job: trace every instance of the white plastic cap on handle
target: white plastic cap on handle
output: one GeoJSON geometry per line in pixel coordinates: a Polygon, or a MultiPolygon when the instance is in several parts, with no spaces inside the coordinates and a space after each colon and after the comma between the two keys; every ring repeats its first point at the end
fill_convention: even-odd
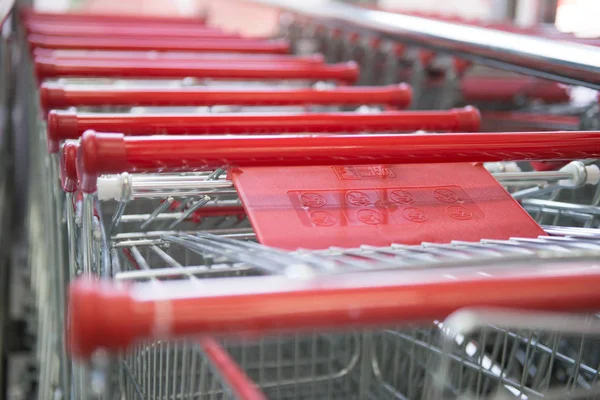
{"type": "Polygon", "coordinates": [[[113,199],[118,201],[123,199],[123,177],[120,175],[111,175],[109,176],[102,176],[97,179],[97,192],[98,200],[102,201],[111,200],[113,199]]]}
{"type": "Polygon", "coordinates": [[[585,185],[597,185],[600,181],[600,168],[594,164],[586,165],[580,161],[572,161],[559,170],[562,172],[567,172],[572,174],[572,178],[558,181],[559,185],[568,188],[579,188],[585,185]]]}
{"type": "Polygon", "coordinates": [[[510,162],[492,162],[484,163],[484,166],[488,172],[492,173],[513,172],[521,172],[521,170],[517,163],[512,161],[510,162]]]}
{"type": "Polygon", "coordinates": [[[600,182],[600,168],[597,164],[586,165],[587,178],[586,179],[586,184],[593,185],[598,185],[600,182]]]}

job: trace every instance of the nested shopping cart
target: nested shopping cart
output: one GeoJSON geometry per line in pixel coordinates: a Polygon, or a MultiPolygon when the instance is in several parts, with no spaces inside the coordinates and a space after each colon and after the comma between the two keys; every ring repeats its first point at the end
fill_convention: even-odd
{"type": "MultiPolygon", "coordinates": [[[[395,163],[408,160],[412,162],[473,160],[494,161],[511,158],[521,159],[526,151],[530,157],[549,158],[559,150],[564,157],[596,157],[594,151],[586,153],[598,139],[598,133],[553,134],[525,133],[492,135],[464,134],[431,134],[400,136],[388,135],[307,137],[303,136],[243,137],[129,137],[88,132],[84,136],[79,147],[79,186],[84,193],[82,231],[81,264],[92,266],[85,272],[105,276],[128,276],[143,279],[144,273],[157,289],[159,279],[181,280],[181,273],[192,278],[243,274],[282,275],[292,280],[292,293],[294,285],[324,275],[323,279],[344,279],[349,272],[383,268],[410,266],[405,254],[415,254],[416,264],[430,262],[439,256],[461,261],[489,262],[488,257],[503,263],[514,262],[513,256],[527,255],[527,263],[549,254],[572,254],[560,246],[576,249],[595,249],[597,238],[557,240],[545,237],[544,232],[528,216],[507,221],[501,232],[488,232],[489,237],[499,238],[485,243],[460,242],[448,245],[374,247],[386,241],[394,241],[383,234],[396,234],[402,243],[422,242],[424,236],[435,242],[441,240],[433,231],[441,229],[454,230],[443,233],[467,240],[471,239],[455,221],[472,222],[474,218],[492,214],[491,208],[504,208],[504,218],[515,218],[515,204],[506,193],[482,168],[467,164],[431,164],[423,168],[414,164],[404,167],[395,163]],[[124,199],[124,190],[129,198],[121,203],[135,202],[146,197],[157,197],[164,200],[156,209],[149,208],[147,213],[126,220],[117,212],[112,215],[112,222],[121,217],[122,226],[131,221],[136,228],[109,237],[100,230],[93,231],[94,215],[100,216],[103,210],[90,194],[97,191],[98,196],[124,199]],[[232,195],[243,199],[244,209],[228,213],[239,223],[239,213],[254,214],[253,224],[254,231],[247,226],[224,227],[204,226],[202,208],[215,198],[220,201],[232,195]],[[326,251],[307,250],[290,253],[238,240],[254,238],[284,248],[308,247],[318,249],[324,241],[344,247],[372,242],[372,246],[348,250],[338,248],[326,251]],[[353,186],[343,185],[339,195],[347,201],[342,216],[339,204],[328,205],[334,193],[315,189],[315,181],[329,181],[333,179],[351,179],[353,186]],[[281,198],[293,203],[297,196],[300,213],[308,218],[308,230],[300,214],[300,223],[288,218],[284,227],[272,223],[286,213],[281,198]],[[435,174],[443,181],[450,175],[459,175],[479,181],[477,185],[460,192],[454,186],[436,187],[435,174]],[[402,218],[405,224],[425,225],[429,219],[436,224],[412,237],[400,234],[401,229],[384,230],[398,225],[397,218],[402,218]],[[200,198],[187,214],[170,207],[176,195],[200,198]],[[266,187],[271,174],[286,175],[296,190],[292,193],[280,185],[266,187]],[[235,185],[225,180],[214,181],[214,171],[233,164],[242,170],[230,172],[235,185]],[[486,189],[486,202],[469,203],[469,194],[482,190],[482,184],[486,189]],[[422,196],[429,190],[433,190],[433,196],[442,206],[426,208],[422,196]],[[499,240],[511,236],[511,228],[526,236],[544,235],[541,239],[499,240]],[[391,183],[376,191],[361,188],[374,184],[369,179],[386,179],[391,183]],[[142,231],[165,217],[171,226],[164,230],[142,231]],[[206,169],[210,173],[172,176],[168,171],[189,170],[206,169]],[[361,234],[351,230],[353,223],[374,228],[361,234]],[[436,213],[442,209],[453,223],[444,225],[436,213]],[[428,183],[435,186],[419,188],[420,177],[417,173],[429,177],[428,183]],[[131,175],[97,177],[105,174],[124,170],[129,171],[131,175]],[[180,225],[177,230],[170,229],[190,217],[193,229],[180,225]],[[386,159],[386,165],[370,165],[374,156],[386,159]],[[258,177],[265,179],[258,192],[253,184],[258,177]],[[284,167],[298,164],[314,165],[303,169],[284,167]],[[386,198],[384,192],[389,193],[388,204],[377,204],[386,198]],[[335,239],[338,228],[346,237],[335,239]],[[331,260],[320,259],[321,255],[331,255],[331,260]],[[389,220],[381,217],[387,209],[389,220]],[[503,146],[494,148],[494,139],[503,146]],[[302,186],[309,184],[312,190],[308,191],[302,186]],[[485,175],[490,178],[485,182],[480,178],[485,175]],[[291,229],[295,235],[284,236],[291,229]],[[191,214],[199,210],[196,220],[191,214]],[[262,197],[262,202],[256,202],[256,196],[262,197]],[[490,185],[496,185],[495,195],[490,185]]],[[[370,369],[382,361],[373,358],[375,338],[365,343],[361,332],[348,335],[325,335],[318,331],[310,337],[284,335],[252,344],[244,342],[243,348],[233,340],[230,353],[270,396],[289,398],[350,396],[357,392],[362,399],[372,390],[369,385],[356,392],[359,382],[380,371],[370,369]],[[303,357],[309,357],[311,371],[301,368],[303,357]],[[321,366],[318,356],[325,352],[328,366],[321,366]],[[366,357],[361,346],[370,348],[366,357]],[[276,354],[273,364],[267,361],[276,354]]],[[[221,387],[222,383],[193,360],[201,356],[205,343],[196,344],[185,342],[142,344],[116,364],[110,363],[109,377],[120,374],[120,390],[132,396],[159,398],[175,393],[192,398],[200,394],[222,396],[225,390],[242,390],[221,387]],[[162,377],[166,373],[166,380],[155,380],[156,372],[162,377]],[[190,377],[186,375],[187,367],[192,368],[190,377]]],[[[263,321],[256,327],[241,318],[248,311],[234,312],[240,321],[230,320],[232,326],[221,332],[196,330],[204,322],[193,323],[196,307],[187,310],[177,305],[189,323],[190,332],[167,330],[176,335],[188,333],[209,334],[249,330],[250,336],[262,333],[263,321]]],[[[409,398],[426,397],[423,387],[433,390],[430,381],[425,387],[425,377],[414,377],[420,383],[399,381],[385,387],[393,393],[401,393],[409,398]]],[[[102,333],[93,334],[87,331],[73,333],[72,343],[94,337],[103,338],[116,349],[131,342],[129,337],[102,333]]],[[[349,301],[347,297],[342,303],[357,311],[337,311],[345,318],[358,319],[366,311],[364,303],[349,301]]],[[[261,292],[262,286],[244,280],[231,282],[232,286],[242,285],[237,294],[261,292]]],[[[306,296],[307,303],[327,310],[333,305],[319,296],[328,294],[314,293],[316,301],[306,296]]],[[[519,183],[552,177],[535,172],[521,173],[519,183]]],[[[525,388],[535,394],[550,387],[549,375],[539,378],[544,385],[525,388]]],[[[301,328],[286,321],[271,321],[272,330],[301,328]]],[[[475,379],[472,371],[454,394],[473,389],[469,381],[475,379]]],[[[527,386],[518,374],[507,380],[507,387],[527,386]]],[[[179,282],[182,298],[193,302],[194,287],[185,295],[186,282],[179,282]]],[[[67,145],[63,150],[65,156],[74,157],[77,144],[67,145]]],[[[484,385],[486,390],[499,389],[492,372],[488,377],[492,380],[484,385]]],[[[291,314],[302,313],[302,300],[296,297],[297,306],[287,309],[291,314]]],[[[83,298],[72,297],[73,304],[85,304],[85,295],[97,296],[84,291],[83,298]]],[[[91,326],[97,327],[95,323],[72,320],[72,326],[91,326]]],[[[414,332],[406,338],[407,343],[421,341],[419,334],[414,332]]],[[[416,358],[425,357],[428,346],[435,355],[434,345],[430,342],[416,358]]],[[[599,174],[591,167],[583,172],[592,179],[599,174]]],[[[89,309],[80,313],[74,312],[73,316],[99,315],[89,309]]],[[[442,264],[438,273],[451,271],[452,263],[442,264]]],[[[126,311],[114,319],[125,318],[127,324],[133,316],[126,311]]],[[[376,299],[386,299],[384,292],[376,292],[376,299]]],[[[261,313],[269,309],[259,305],[255,312],[261,313]]],[[[140,332],[140,337],[147,335],[132,325],[132,332],[140,332]]],[[[67,180],[65,187],[75,188],[74,182],[67,180]]],[[[270,302],[278,303],[277,289],[270,302]]],[[[99,325],[110,326],[108,320],[97,321],[99,325]]],[[[500,342],[492,353],[502,352],[500,342]]],[[[156,324],[168,324],[170,317],[156,324]]],[[[395,379],[403,374],[397,375],[380,379],[395,379]]],[[[391,301],[397,304],[397,298],[390,294],[391,301]]],[[[423,373],[428,370],[423,364],[419,370],[423,373]]],[[[128,331],[119,326],[115,331],[122,332],[128,331]]],[[[511,179],[510,173],[505,174],[503,180],[511,179]]],[[[232,385],[226,374],[225,385],[232,385]]],[[[587,233],[570,228],[579,235],[587,233]]],[[[560,284],[566,284],[565,277],[561,277],[560,284]]],[[[546,301],[546,297],[539,301],[538,307],[546,301]]],[[[230,276],[222,284],[229,285],[230,276]]],[[[489,292],[478,292],[485,297],[489,292]]],[[[485,276],[489,272],[477,271],[485,276]]],[[[519,175],[513,172],[512,179],[519,175]]]]}
{"type": "MultiPolygon", "coordinates": [[[[304,58],[267,55],[172,53],[136,53],[96,52],[92,54],[104,63],[124,59],[123,54],[139,58],[136,63],[146,68],[144,72],[126,65],[124,70],[98,73],[82,70],[80,58],[89,54],[70,50],[58,51],[37,48],[33,50],[39,80],[58,75],[68,77],[93,76],[94,87],[76,86],[77,80],[68,80],[69,86],[44,83],[39,93],[44,111],[55,107],[97,105],[122,105],[127,111],[134,105],[186,106],[199,105],[215,107],[223,104],[237,112],[267,105],[271,111],[287,106],[305,106],[299,110],[318,109],[318,104],[330,106],[364,105],[405,106],[410,100],[410,90],[404,85],[381,88],[338,88],[317,83],[314,89],[295,89],[287,87],[281,89],[255,90],[230,90],[187,87],[183,90],[155,87],[145,82],[140,86],[134,81],[125,81],[125,88],[119,87],[124,82],[112,82],[102,87],[105,82],[96,80],[96,75],[154,78],[166,76],[173,78],[190,76],[190,72],[177,68],[183,66],[197,68],[199,62],[213,62],[199,75],[206,77],[244,78],[245,83],[236,82],[236,86],[252,84],[249,79],[261,78],[264,82],[257,82],[260,89],[266,79],[273,80],[281,77],[298,79],[329,78],[344,80],[349,71],[356,70],[353,65],[337,70],[322,65],[322,58],[313,56],[304,58]],[[75,61],[76,68],[46,73],[64,60],[75,61]],[[223,61],[232,61],[244,67],[231,74],[223,70],[223,61]],[[285,75],[272,74],[278,68],[285,75]],[[174,63],[165,66],[165,60],[174,63]],[[159,68],[156,59],[162,61],[159,68]]],[[[70,113],[50,113],[48,120],[48,148],[52,154],[56,153],[59,142],[65,139],[74,139],[80,136],[86,123],[92,122],[92,127],[99,129],[104,127],[93,122],[103,118],[116,129],[125,130],[130,134],[151,133],[180,133],[215,130],[230,131],[243,123],[247,129],[254,120],[257,132],[282,131],[300,131],[411,130],[420,129],[453,130],[476,130],[479,122],[478,112],[471,108],[446,112],[402,113],[386,112],[379,114],[375,120],[347,113],[303,115],[246,115],[245,120],[238,116],[220,115],[216,118],[199,115],[172,115],[166,118],[160,114],[139,116],[131,115],[74,115],[70,113]],[[122,124],[129,120],[129,129],[122,124]],[[229,128],[222,125],[226,122],[232,124],[229,128]]],[[[76,275],[74,251],[68,251],[70,269],[62,273],[71,277],[76,275]]],[[[218,207],[215,214],[234,213],[241,214],[239,205],[227,208],[218,207]]],[[[56,156],[50,170],[49,182],[56,182],[57,169],[56,156]]],[[[64,207],[61,196],[56,196],[57,215],[61,215],[64,207]]],[[[67,206],[67,224],[78,225],[69,213],[73,211],[67,206]]],[[[167,86],[180,86],[180,81],[166,81],[167,86]]],[[[215,111],[207,108],[203,110],[191,108],[195,113],[215,111]]],[[[64,234],[61,224],[56,224],[59,228],[58,235],[64,234]]],[[[174,111],[163,107],[157,112],[174,111]]],[[[67,195],[67,205],[72,202],[67,195]]],[[[73,234],[68,243],[73,243],[73,234]]],[[[60,297],[60,288],[56,291],[60,297]]],[[[29,43],[35,46],[35,41],[29,43]]]]}
{"type": "MultiPolygon", "coordinates": [[[[352,80],[352,75],[356,73],[356,68],[353,64],[344,65],[340,68],[325,66],[319,56],[300,59],[280,55],[228,54],[228,52],[255,53],[282,53],[288,48],[284,42],[271,42],[228,37],[224,33],[221,37],[211,30],[196,33],[192,46],[182,46],[186,40],[178,41],[183,33],[170,27],[172,39],[181,45],[174,50],[217,52],[198,59],[199,53],[177,53],[171,63],[161,60],[141,58],[133,64],[112,72],[107,76],[145,78],[153,80],[154,87],[160,91],[160,82],[155,82],[156,77],[179,78],[179,82],[171,80],[167,82],[167,86],[181,86],[182,79],[186,77],[245,79],[247,85],[249,80],[263,77],[262,82],[285,79],[303,80],[299,86],[307,86],[309,81],[338,77],[341,81],[352,80]],[[228,72],[223,70],[231,61],[236,65],[228,72]],[[189,70],[199,68],[195,73],[189,70]],[[205,37],[204,42],[198,37],[205,37]]],[[[38,348],[41,361],[39,396],[48,396],[53,385],[57,385],[56,379],[62,379],[59,386],[63,389],[63,395],[67,395],[69,372],[65,353],[61,348],[62,315],[64,294],[64,283],[68,278],[67,270],[60,269],[47,276],[45,271],[33,271],[33,286],[38,292],[37,301],[39,334],[42,339],[38,348]],[[56,357],[60,357],[60,369],[54,368],[56,357]]],[[[56,191],[58,172],[56,157],[47,158],[44,154],[48,144],[44,134],[35,138],[37,146],[32,146],[31,153],[35,162],[48,160],[35,166],[37,176],[43,177],[43,187],[34,186],[32,197],[43,201],[53,194],[54,210],[43,214],[47,219],[46,228],[56,232],[48,243],[48,249],[32,252],[38,257],[50,257],[56,260],[57,265],[65,264],[63,202],[61,194],[56,191]]],[[[202,96],[201,100],[191,91],[184,93],[171,92],[175,97],[168,105],[219,105],[226,101],[225,105],[248,104],[248,96],[257,97],[251,105],[269,104],[267,92],[237,91],[218,90],[212,93],[212,99],[202,96]]],[[[46,41],[42,43],[47,51],[42,50],[35,36],[27,36],[27,43],[32,48],[38,81],[54,76],[91,76],[80,64],[75,70],[55,70],[61,59],[49,49],[54,47],[46,41]]],[[[391,90],[361,91],[351,91],[339,94],[335,91],[324,104],[348,104],[372,94],[383,103],[402,103],[408,92],[405,87],[391,90]],[[339,99],[345,95],[354,95],[354,99],[339,99]]],[[[134,49],[173,50],[173,46],[149,36],[148,40],[137,41],[133,38],[134,49]]],[[[288,105],[306,104],[313,91],[296,91],[296,100],[287,100],[288,105]]],[[[44,235],[44,226],[34,226],[30,231],[35,237],[31,242],[42,242],[39,237],[44,235]]],[[[46,40],[56,36],[56,31],[48,32],[49,27],[45,25],[46,32],[37,32],[37,38],[46,40]]],[[[96,75],[103,75],[91,72],[93,79],[86,83],[95,83],[97,89],[104,82],[97,80],[96,75]]],[[[31,204],[34,208],[33,215],[42,210],[43,204],[31,204]]],[[[135,36],[140,35],[139,29],[150,29],[151,22],[148,26],[139,26],[135,36]]],[[[30,218],[34,224],[44,219],[34,216],[30,218]]],[[[27,18],[26,25],[30,31],[34,24],[27,18]]],[[[42,259],[34,259],[31,264],[37,267],[42,259]]],[[[139,88],[152,89],[152,85],[142,84],[139,88]]],[[[61,34],[59,39],[69,41],[69,36],[61,34]]],[[[60,29],[64,34],[64,24],[60,23],[60,29]]],[[[63,57],[64,62],[76,60],[63,57]]],[[[293,94],[293,90],[278,95],[293,94]]],[[[50,148],[51,153],[56,153],[57,148],[50,148]]],[[[68,44],[67,49],[79,48],[68,44]]],[[[124,37],[133,33],[121,32],[124,37]]],[[[84,100],[75,105],[87,104],[84,100]]],[[[136,105],[129,100],[125,104],[136,105]]],[[[86,45],[82,48],[95,47],[86,45]]],[[[100,67],[103,61],[100,57],[100,67]]],[[[42,88],[42,98],[45,92],[42,88]]]]}
{"type": "MultiPolygon", "coordinates": [[[[600,156],[599,132],[441,133],[477,130],[480,114],[472,108],[414,113],[390,110],[408,105],[408,87],[356,88],[338,85],[359,76],[355,64],[323,65],[319,57],[233,55],[221,52],[281,52],[283,42],[214,37],[209,41],[184,39],[193,33],[168,28],[181,45],[150,39],[110,40],[80,26],[69,31],[40,23],[30,39],[38,79],[63,79],[39,90],[44,113],[50,111],[36,154],[44,161],[48,150],[55,155],[38,176],[50,173],[45,193],[55,193],[52,209],[38,200],[38,211],[53,216],[46,226],[65,236],[67,256],[52,258],[67,276],[85,275],[71,289],[68,343],[75,360],[92,360],[90,365],[74,364],[71,377],[66,356],[60,361],[65,387],[74,398],[564,398],[565,393],[595,397],[597,320],[572,313],[597,311],[598,205],[589,192],[598,191],[599,168],[588,160],[600,156]],[[150,87],[148,81],[115,81],[114,78],[167,78],[162,87],[150,87]],[[68,194],[64,203],[58,189],[56,153],[61,152],[61,185],[68,194]],[[559,160],[538,166],[538,171],[521,170],[531,164],[516,160],[559,160]],[[247,114],[255,105],[280,114],[247,114]],[[202,59],[190,50],[220,52],[202,59]],[[348,104],[373,106],[348,113],[348,104]],[[541,227],[517,204],[519,201],[539,222],[550,225],[541,227]],[[399,131],[425,130],[433,133],[398,135],[399,131]],[[87,31],[82,37],[70,37],[78,28],[87,31]],[[265,82],[275,80],[282,86],[265,88],[265,82]],[[336,80],[337,87],[315,81],[336,80]],[[393,132],[349,135],[348,132],[393,132]],[[74,106],[77,110],[51,111],[74,106]]],[[[39,259],[35,273],[41,291],[55,290],[55,297],[37,293],[43,323],[51,324],[42,332],[61,332],[60,325],[51,325],[60,304],[44,304],[45,299],[62,299],[60,286],[47,285],[58,274],[39,259]]],[[[41,397],[49,396],[46,388],[52,386],[52,342],[38,356],[46,359],[41,397]]],[[[118,36],[143,35],[141,26],[129,30],[117,27],[118,36]]],[[[428,64],[427,53],[416,60],[428,64]]]]}

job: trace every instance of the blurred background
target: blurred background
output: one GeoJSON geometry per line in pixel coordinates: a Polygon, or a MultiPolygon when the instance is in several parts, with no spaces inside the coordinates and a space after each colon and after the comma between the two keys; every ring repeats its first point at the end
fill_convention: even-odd
{"type": "MultiPolygon", "coordinates": [[[[572,33],[582,37],[596,37],[600,35],[600,26],[597,22],[600,15],[600,1],[596,0],[421,0],[355,0],[349,2],[378,7],[383,9],[407,12],[426,12],[437,13],[443,16],[452,16],[483,21],[512,21],[521,26],[531,26],[539,22],[554,24],[560,31],[572,33]]],[[[82,9],[95,11],[110,12],[118,3],[120,12],[142,15],[189,15],[205,13],[208,6],[212,9],[229,9],[232,3],[215,0],[129,0],[125,1],[113,0],[34,0],[35,7],[41,10],[62,11],[69,9],[82,9]]],[[[323,0],[281,0],[280,3],[299,1],[317,3],[323,0]]],[[[256,22],[257,11],[254,10],[252,21],[256,22]]],[[[269,19],[267,15],[261,23],[269,19]]],[[[264,14],[268,14],[268,10],[263,10],[264,14]]],[[[247,25],[261,25],[252,23],[247,25]]]]}

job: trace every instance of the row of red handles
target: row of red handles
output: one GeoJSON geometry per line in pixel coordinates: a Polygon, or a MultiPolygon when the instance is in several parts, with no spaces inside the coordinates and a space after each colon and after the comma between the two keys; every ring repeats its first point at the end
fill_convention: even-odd
{"type": "MultiPolygon", "coordinates": [[[[200,171],[220,168],[270,166],[333,165],[476,162],[519,160],[565,160],[600,158],[600,131],[578,132],[550,132],[462,133],[398,135],[375,134],[339,135],[283,135],[229,136],[217,135],[195,136],[128,136],[118,133],[99,133],[88,131],[83,134],[78,148],[77,171],[81,190],[92,194],[96,189],[96,180],[99,175],[129,172],[200,171]]],[[[64,160],[64,163],[73,165],[75,160],[64,160]]]]}
{"type": "Polygon", "coordinates": [[[470,107],[445,111],[386,111],[375,114],[363,114],[355,112],[300,113],[282,113],[268,114],[264,113],[202,114],[137,115],[133,114],[79,114],[71,112],[50,111],[46,125],[50,152],[57,152],[61,142],[70,139],[78,139],[86,131],[92,129],[102,132],[119,132],[129,136],[156,134],[168,135],[203,134],[252,134],[301,133],[402,132],[413,132],[420,129],[435,132],[476,132],[479,128],[480,118],[477,109],[470,107]]]}
{"type": "MultiPolygon", "coordinates": [[[[471,108],[438,112],[406,113],[391,110],[375,115],[333,113],[295,116],[230,115],[173,117],[120,115],[113,118],[51,111],[48,121],[51,149],[56,152],[60,141],[83,136],[78,144],[70,142],[63,147],[61,166],[66,190],[80,189],[89,193],[95,191],[97,175],[123,172],[209,170],[222,167],[363,164],[382,163],[473,162],[532,159],[572,159],[600,157],[600,132],[537,132],[481,134],[458,133],[403,135],[246,135],[212,136],[216,132],[247,133],[248,127],[258,131],[291,130],[319,131],[343,128],[344,132],[406,126],[412,123],[451,130],[473,129],[479,122],[479,113],[471,108]],[[87,129],[114,130],[119,134],[95,133],[87,129]],[[208,135],[177,135],[201,129],[208,135]],[[156,132],[175,136],[131,136],[156,132]]],[[[267,289],[247,296],[231,293],[232,279],[216,281],[209,291],[160,300],[142,300],[137,292],[105,283],[81,281],[70,288],[70,346],[74,356],[87,357],[97,348],[120,349],[140,338],[152,338],[158,331],[172,336],[239,332],[267,334],[286,330],[340,328],[437,319],[463,307],[483,305],[555,310],[578,310],[597,309],[600,303],[597,288],[600,278],[593,273],[577,274],[556,271],[548,275],[522,270],[518,276],[480,277],[470,280],[434,280],[408,284],[403,275],[384,273],[358,278],[342,277],[298,284],[274,277],[257,277],[249,284],[267,289]],[[159,317],[159,310],[169,310],[168,323],[159,317]]],[[[410,90],[405,86],[376,88],[280,89],[247,92],[197,88],[176,91],[137,89],[82,89],[43,85],[39,94],[45,108],[91,105],[129,105],[133,104],[190,105],[239,104],[245,105],[310,104],[382,104],[403,107],[410,102],[410,90]]],[[[267,79],[303,70],[302,78],[350,80],[359,72],[354,65],[324,66],[322,60],[284,59],[277,55],[262,56],[271,66],[265,74],[258,58],[238,68],[216,64],[217,58],[197,64],[195,59],[178,59],[173,65],[188,74],[193,70],[235,78],[245,69],[254,72],[242,78],[267,79]]],[[[39,77],[74,75],[102,76],[131,68],[117,54],[82,62],[80,57],[36,50],[39,77]]],[[[241,51],[244,40],[234,38],[207,40],[195,38],[166,43],[157,50],[190,50],[189,43],[206,51],[241,51]]],[[[40,31],[67,21],[108,21],[103,17],[26,15],[26,22],[40,31]]],[[[39,32],[30,37],[35,48],[73,38],[39,32]]],[[[245,43],[259,53],[271,51],[284,42],[253,41],[245,43]]],[[[239,392],[252,387],[235,368],[227,376],[237,378],[239,392]]],[[[220,348],[210,341],[202,344],[205,351],[222,359],[220,348]]],[[[156,68],[150,61],[136,63],[135,73],[156,68]]],[[[115,27],[135,25],[125,18],[113,20],[115,27]]],[[[137,21],[136,28],[156,21],[137,21]]],[[[187,24],[176,22],[178,29],[187,30],[187,24]]],[[[253,392],[243,398],[261,397],[253,392]]],[[[173,22],[164,19],[163,27],[173,22]]],[[[154,76],[168,76],[166,72],[154,76]]]]}
{"type": "MultiPolygon", "coordinates": [[[[108,23],[104,20],[80,22],[73,24],[73,19],[63,20],[48,16],[26,18],[30,45],[34,53],[38,78],[43,79],[69,76],[124,77],[154,77],[177,78],[185,77],[239,79],[329,79],[352,84],[358,77],[358,68],[352,64],[324,66],[320,57],[296,58],[275,54],[288,52],[290,46],[284,41],[251,40],[203,26],[170,24],[143,21],[134,23],[119,20],[108,23]],[[206,53],[238,52],[237,56],[217,54],[206,53]],[[236,59],[235,66],[228,62],[236,59]],[[86,35],[87,31],[97,33],[86,35]],[[263,53],[272,53],[269,57],[263,53]]],[[[464,81],[461,88],[466,102],[481,101],[511,101],[517,93],[526,98],[537,98],[549,102],[567,101],[570,97],[564,87],[548,82],[523,78],[498,79],[479,77],[470,77],[464,81]]],[[[433,53],[425,52],[429,61],[433,60],[433,53]]]]}

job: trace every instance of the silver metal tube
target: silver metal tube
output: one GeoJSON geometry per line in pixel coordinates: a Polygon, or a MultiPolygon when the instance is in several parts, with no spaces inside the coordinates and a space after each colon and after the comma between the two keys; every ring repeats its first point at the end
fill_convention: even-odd
{"type": "Polygon", "coordinates": [[[170,207],[174,200],[173,197],[169,197],[163,201],[148,217],[144,219],[144,222],[140,225],[140,229],[144,229],[154,220],[155,220],[158,215],[165,211],[170,207]]]}
{"type": "Polygon", "coordinates": [[[501,182],[512,181],[516,180],[517,181],[525,180],[538,181],[553,181],[573,178],[573,174],[568,172],[552,171],[540,171],[538,172],[501,172],[492,174],[497,180],[501,182]]]}
{"type": "Polygon", "coordinates": [[[82,268],[84,275],[89,276],[91,275],[93,267],[93,230],[94,208],[94,195],[90,194],[84,193],[83,198],[82,226],[81,235],[81,246],[83,258],[82,268]]]}
{"type": "Polygon", "coordinates": [[[439,21],[387,12],[370,10],[330,0],[324,0],[317,2],[287,2],[283,3],[279,0],[254,0],[255,2],[311,17],[322,22],[337,26],[344,25],[366,30],[380,35],[385,38],[424,47],[442,53],[449,53],[479,63],[499,68],[555,80],[569,84],[576,84],[600,90],[600,50],[592,46],[563,42],[484,28],[439,21]]]}
{"type": "Polygon", "coordinates": [[[175,190],[177,189],[169,190],[165,190],[142,192],[135,192],[134,195],[135,199],[146,198],[150,199],[153,198],[163,198],[171,196],[176,197],[194,197],[206,195],[213,195],[217,196],[228,195],[237,195],[237,191],[233,188],[229,189],[201,189],[175,190]]]}
{"type": "Polygon", "coordinates": [[[219,180],[221,181],[213,180],[205,180],[189,178],[185,179],[172,179],[169,177],[161,177],[155,176],[153,180],[147,179],[149,180],[139,181],[135,178],[132,182],[132,186],[135,192],[140,191],[149,191],[159,189],[171,189],[171,188],[179,190],[188,189],[197,189],[212,190],[222,188],[232,188],[233,186],[232,182],[227,180],[219,180]]]}
{"type": "Polygon", "coordinates": [[[522,201],[524,206],[529,206],[540,207],[565,211],[579,212],[587,214],[596,215],[600,215],[600,207],[588,205],[568,203],[563,202],[551,201],[539,199],[526,199],[522,201]]]}
{"type": "MultiPolygon", "coordinates": [[[[58,172],[59,170],[59,159],[57,153],[50,156],[51,169],[50,167],[50,178],[54,201],[54,209],[52,213],[54,217],[55,240],[56,264],[54,270],[56,274],[54,283],[56,311],[58,330],[58,334],[62,334],[62,329],[65,325],[65,317],[64,313],[65,307],[66,286],[68,281],[65,254],[65,228],[63,219],[64,196],[59,186],[58,172]]],[[[61,391],[66,398],[70,398],[70,371],[66,348],[63,341],[59,336],[56,342],[58,349],[60,361],[59,368],[59,376],[61,387],[61,391]]]]}
{"type": "Polygon", "coordinates": [[[73,193],[65,193],[66,218],[68,239],[68,253],[69,275],[69,280],[74,280],[77,276],[77,263],[76,256],[77,248],[75,226],[75,211],[73,207],[73,200],[74,198],[73,193]]]}

